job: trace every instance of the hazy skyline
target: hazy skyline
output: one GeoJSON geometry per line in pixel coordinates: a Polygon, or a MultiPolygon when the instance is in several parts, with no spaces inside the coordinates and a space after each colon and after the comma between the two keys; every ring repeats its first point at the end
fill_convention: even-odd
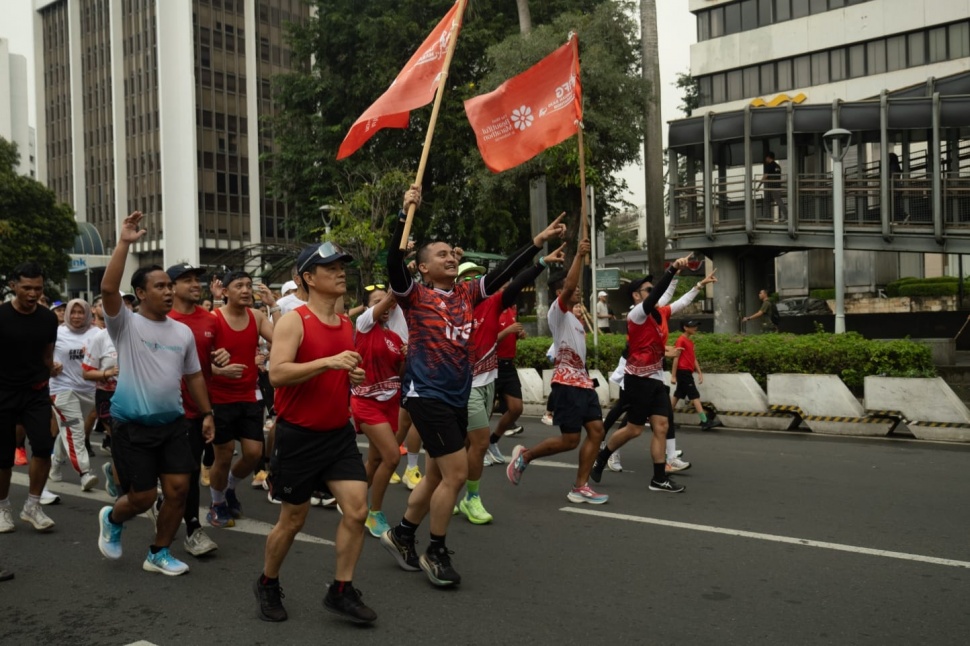
{"type": "MultiPolygon", "coordinates": [[[[678,73],[689,71],[689,49],[696,39],[695,19],[688,10],[687,0],[657,0],[661,85],[661,115],[665,123],[683,116],[677,107],[681,102],[680,92],[673,84],[678,73]]],[[[18,54],[27,57],[30,126],[35,126],[35,94],[33,32],[32,14],[33,0],[0,0],[4,18],[0,25],[0,37],[8,40],[11,54],[18,54]]],[[[620,174],[630,186],[629,201],[640,207],[645,203],[645,181],[642,166],[629,166],[620,174]]],[[[666,145],[667,129],[665,124],[663,136],[666,145]]]]}

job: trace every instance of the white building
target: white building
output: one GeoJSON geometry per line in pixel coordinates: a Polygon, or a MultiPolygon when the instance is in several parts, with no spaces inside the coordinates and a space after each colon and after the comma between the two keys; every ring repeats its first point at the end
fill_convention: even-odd
{"type": "Polygon", "coordinates": [[[284,24],[306,20],[309,6],[300,0],[34,0],[34,17],[38,177],[75,208],[79,222],[92,224],[108,249],[114,247],[118,222],[133,210],[143,211],[148,234],[135,246],[138,264],[213,264],[229,250],[289,241],[284,204],[264,196],[267,165],[259,156],[273,149],[273,142],[260,125],[260,117],[272,113],[271,76],[291,69],[289,48],[284,39],[284,24]]]}
{"type": "Polygon", "coordinates": [[[34,132],[28,123],[27,61],[26,56],[10,53],[8,40],[0,37],[0,136],[9,141],[16,143],[20,157],[18,173],[35,177],[34,132]]]}

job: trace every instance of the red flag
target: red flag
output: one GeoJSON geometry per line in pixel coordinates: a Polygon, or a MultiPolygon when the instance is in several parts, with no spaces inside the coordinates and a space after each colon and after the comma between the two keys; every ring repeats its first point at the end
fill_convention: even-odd
{"type": "Polygon", "coordinates": [[[338,150],[337,159],[342,159],[352,154],[378,131],[384,128],[404,128],[408,126],[410,110],[425,106],[434,99],[442,71],[450,39],[457,38],[461,23],[461,16],[458,12],[459,3],[456,3],[421,45],[386,91],[363,113],[353,125],[338,150]]]}
{"type": "Polygon", "coordinates": [[[577,37],[572,37],[566,44],[523,73],[508,80],[492,92],[467,100],[464,104],[467,116],[476,134],[478,145],[486,166],[495,173],[512,168],[529,160],[544,150],[561,142],[577,133],[582,116],[580,74],[577,37]]]}

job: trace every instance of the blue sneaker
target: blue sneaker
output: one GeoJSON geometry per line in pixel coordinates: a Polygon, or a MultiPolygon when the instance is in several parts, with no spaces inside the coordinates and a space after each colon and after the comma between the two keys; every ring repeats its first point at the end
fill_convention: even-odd
{"type": "Polygon", "coordinates": [[[150,550],[143,564],[143,570],[150,572],[157,572],[169,576],[177,576],[185,573],[189,571],[189,566],[185,563],[172,556],[168,548],[162,548],[158,552],[153,554],[150,550]]]}
{"type": "Polygon", "coordinates": [[[225,527],[234,527],[235,523],[230,514],[227,503],[222,503],[218,505],[212,505],[206,516],[207,522],[214,527],[222,528],[225,527]]]}
{"type": "Polygon", "coordinates": [[[122,551],[121,536],[124,526],[115,524],[109,521],[109,517],[113,508],[110,506],[104,506],[99,513],[99,525],[100,529],[98,541],[98,546],[100,551],[106,558],[114,560],[119,559],[122,555],[122,551]]]}
{"type": "Polygon", "coordinates": [[[368,516],[365,522],[365,526],[373,537],[380,538],[382,534],[390,529],[385,516],[382,511],[369,511],[368,516]]]}
{"type": "Polygon", "coordinates": [[[120,497],[120,492],[114,480],[112,462],[107,462],[102,465],[102,471],[105,477],[105,489],[109,496],[116,498],[120,497]]]}
{"type": "Polygon", "coordinates": [[[576,503],[587,503],[597,505],[606,503],[609,499],[609,495],[597,493],[586,484],[579,488],[573,487],[567,495],[567,499],[571,502],[576,503]]]}
{"type": "Polygon", "coordinates": [[[519,484],[522,475],[528,464],[522,456],[526,449],[523,445],[517,445],[514,449],[506,469],[507,476],[510,482],[515,485],[519,484]]]}
{"type": "Polygon", "coordinates": [[[231,488],[227,488],[225,494],[229,513],[232,518],[239,518],[243,517],[241,504],[238,499],[235,490],[231,488]]]}

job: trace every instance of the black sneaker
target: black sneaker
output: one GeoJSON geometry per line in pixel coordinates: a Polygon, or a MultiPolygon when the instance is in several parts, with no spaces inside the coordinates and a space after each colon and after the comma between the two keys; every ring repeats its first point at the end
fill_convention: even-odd
{"type": "Polygon", "coordinates": [[[285,621],[288,617],[287,613],[281,601],[285,596],[279,583],[263,585],[260,576],[254,583],[254,592],[258,602],[259,610],[258,615],[261,620],[272,622],[278,622],[285,621]]]}
{"type": "Polygon", "coordinates": [[[92,459],[96,457],[96,454],[90,442],[87,438],[85,441],[85,446],[89,459],[92,459]]]}
{"type": "Polygon", "coordinates": [[[241,504],[234,489],[228,487],[225,492],[226,503],[231,517],[235,519],[241,518],[243,517],[241,504]]]}
{"type": "Polygon", "coordinates": [[[420,565],[427,575],[429,579],[434,585],[442,587],[456,585],[461,582],[461,577],[454,569],[451,563],[450,556],[453,552],[446,549],[438,549],[428,551],[420,557],[420,565]]]}
{"type": "Polygon", "coordinates": [[[715,417],[710,419],[705,423],[701,427],[702,431],[709,431],[715,428],[723,426],[723,424],[720,420],[715,417]]]}
{"type": "Polygon", "coordinates": [[[590,477],[594,482],[599,483],[601,479],[606,464],[598,455],[591,468],[590,477]]]}
{"type": "Polygon", "coordinates": [[[110,456],[111,454],[111,441],[109,435],[105,435],[101,445],[102,452],[110,456]]]}
{"type": "Polygon", "coordinates": [[[325,609],[336,614],[343,616],[357,623],[370,623],[376,620],[377,616],[376,612],[362,602],[360,591],[352,586],[346,586],[342,593],[336,593],[332,583],[323,602],[325,609]]]}
{"type": "Polygon", "coordinates": [[[671,479],[667,478],[661,482],[654,479],[651,480],[649,486],[649,490],[672,493],[680,493],[685,491],[685,486],[676,484],[671,479]]]}
{"type": "Polygon", "coordinates": [[[394,528],[385,531],[381,536],[380,541],[385,548],[397,561],[399,566],[406,571],[420,571],[419,561],[415,549],[415,542],[413,538],[409,541],[399,538],[396,533],[394,528]]]}

